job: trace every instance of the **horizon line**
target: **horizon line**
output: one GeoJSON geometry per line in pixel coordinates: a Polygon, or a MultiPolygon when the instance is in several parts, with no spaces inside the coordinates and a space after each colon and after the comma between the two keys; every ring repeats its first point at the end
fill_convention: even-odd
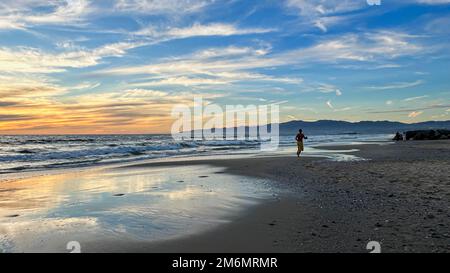
{"type": "MultiPolygon", "coordinates": [[[[114,133],[79,133],[75,134],[71,133],[1,133],[0,131],[0,136],[65,136],[72,135],[89,136],[97,136],[104,135],[102,136],[113,135],[170,135],[170,132],[134,133],[118,133],[120,132],[114,133]]],[[[285,124],[291,122],[307,122],[311,123],[323,121],[345,122],[354,124],[364,122],[374,122],[372,123],[380,122],[401,123],[399,124],[410,125],[419,124],[433,122],[450,122],[450,120],[441,120],[443,121],[435,120],[431,120],[419,122],[407,123],[399,121],[391,120],[369,120],[351,121],[341,120],[323,119],[313,121],[297,120],[291,120],[283,122],[277,124],[285,124]]],[[[222,127],[217,130],[226,129],[230,127],[222,127]]],[[[271,125],[272,123],[268,124],[262,125],[261,126],[271,125]]],[[[253,127],[247,125],[243,127],[246,127],[253,127]]],[[[242,127],[243,126],[237,126],[233,128],[242,127]]],[[[191,130],[190,132],[197,131],[195,130],[191,130]]],[[[214,128],[210,128],[206,130],[212,129],[214,128]]],[[[203,127],[202,130],[205,130],[203,127]]]]}

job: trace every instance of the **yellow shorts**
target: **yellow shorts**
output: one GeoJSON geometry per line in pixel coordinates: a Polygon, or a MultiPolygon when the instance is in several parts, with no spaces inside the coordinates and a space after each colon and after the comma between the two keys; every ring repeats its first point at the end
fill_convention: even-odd
{"type": "Polygon", "coordinates": [[[297,141],[298,151],[303,151],[304,150],[304,146],[302,141],[297,141]]]}

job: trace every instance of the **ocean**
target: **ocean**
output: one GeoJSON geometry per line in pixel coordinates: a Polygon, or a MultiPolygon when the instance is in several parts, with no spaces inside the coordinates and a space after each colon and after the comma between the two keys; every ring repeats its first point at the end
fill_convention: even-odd
{"type": "MultiPolygon", "coordinates": [[[[0,136],[0,173],[14,173],[28,171],[90,166],[104,164],[127,162],[158,158],[208,155],[224,155],[246,153],[259,153],[260,141],[256,140],[198,140],[176,141],[169,135],[15,135],[7,136],[0,136]]],[[[334,134],[329,135],[314,135],[309,137],[305,144],[306,147],[313,146],[344,144],[353,144],[361,142],[389,140],[392,135],[380,134],[334,134]]],[[[296,147],[294,136],[280,136],[280,150],[296,147]]]]}

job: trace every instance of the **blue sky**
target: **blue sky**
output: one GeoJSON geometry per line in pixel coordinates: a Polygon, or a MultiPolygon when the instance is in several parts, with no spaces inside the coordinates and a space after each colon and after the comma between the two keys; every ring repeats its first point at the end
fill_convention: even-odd
{"type": "Polygon", "coordinates": [[[367,0],[288,0],[284,1],[142,0],[98,1],[79,0],[53,1],[27,0],[4,0],[0,5],[0,133],[152,133],[169,131],[171,122],[170,112],[173,105],[192,102],[193,95],[201,95],[208,102],[221,104],[261,104],[276,103],[280,105],[282,121],[297,119],[306,120],[333,119],[353,121],[366,120],[392,120],[406,122],[450,119],[450,50],[450,0],[382,0],[380,5],[368,5],[367,0]]]}

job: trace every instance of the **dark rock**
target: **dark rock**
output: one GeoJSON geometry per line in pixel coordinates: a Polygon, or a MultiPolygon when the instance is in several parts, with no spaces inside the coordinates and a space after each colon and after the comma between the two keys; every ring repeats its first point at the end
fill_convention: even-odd
{"type": "Polygon", "coordinates": [[[121,193],[119,194],[115,194],[112,196],[118,197],[126,195],[121,193]]]}
{"type": "Polygon", "coordinates": [[[438,129],[440,130],[436,130],[438,136],[439,134],[442,137],[446,137],[447,140],[450,136],[450,130],[442,129],[438,129]]]}
{"type": "Polygon", "coordinates": [[[210,176],[203,175],[201,176],[197,176],[200,178],[206,178],[210,176]]]}
{"type": "Polygon", "coordinates": [[[442,129],[438,129],[440,130],[425,130],[409,131],[405,133],[406,137],[406,140],[411,140],[409,139],[416,140],[431,140],[446,139],[450,138],[450,130],[442,129]]]}

